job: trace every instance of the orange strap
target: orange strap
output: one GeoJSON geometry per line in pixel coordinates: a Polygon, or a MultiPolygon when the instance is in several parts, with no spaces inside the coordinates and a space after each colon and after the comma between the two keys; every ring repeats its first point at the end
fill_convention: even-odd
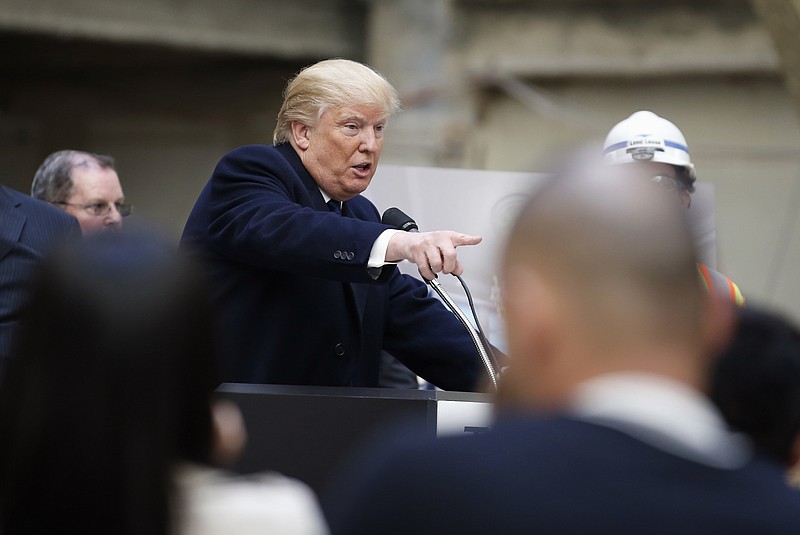
{"type": "Polygon", "coordinates": [[[731,299],[735,304],[737,301],[736,288],[732,280],[728,278],[727,277],[727,282],[730,294],[731,299]]]}
{"type": "Polygon", "coordinates": [[[701,263],[697,263],[697,269],[709,294],[713,296],[718,291],[722,293],[727,291],[732,302],[739,306],[745,306],[745,300],[735,283],[728,277],[712,269],[701,263]]]}
{"type": "Polygon", "coordinates": [[[697,267],[701,274],[703,280],[706,285],[709,294],[714,295],[714,287],[708,267],[704,264],[698,263],[697,267]]]}

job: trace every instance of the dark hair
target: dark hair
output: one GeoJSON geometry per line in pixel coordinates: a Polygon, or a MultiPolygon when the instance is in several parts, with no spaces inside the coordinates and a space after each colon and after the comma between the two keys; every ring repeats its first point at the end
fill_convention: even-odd
{"type": "Polygon", "coordinates": [[[686,168],[682,166],[672,165],[675,171],[677,179],[681,185],[684,189],[691,193],[695,192],[695,178],[691,176],[689,172],[686,168]]]}
{"type": "Polygon", "coordinates": [[[732,341],[715,363],[711,383],[711,396],[731,426],[749,435],[757,450],[788,466],[792,460],[792,446],[800,430],[800,333],[796,327],[778,315],[750,307],[739,311],[738,324],[732,341]]]}
{"type": "Polygon", "coordinates": [[[192,266],[177,257],[172,248],[149,234],[101,234],[54,255],[44,268],[22,324],[17,349],[0,392],[0,530],[4,535],[50,532],[56,524],[58,533],[165,534],[169,532],[172,471],[177,460],[209,463],[212,438],[210,404],[214,386],[212,323],[201,281],[192,266]]]}

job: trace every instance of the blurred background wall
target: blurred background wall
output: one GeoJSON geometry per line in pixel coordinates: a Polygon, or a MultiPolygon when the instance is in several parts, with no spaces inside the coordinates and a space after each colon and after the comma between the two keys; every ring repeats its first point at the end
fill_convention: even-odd
{"type": "Polygon", "coordinates": [[[749,299],[770,304],[800,320],[800,60],[800,0],[663,0],[655,4],[629,0],[305,0],[280,2],[269,0],[0,0],[0,179],[5,185],[27,192],[35,170],[47,154],[65,147],[114,155],[126,196],[135,206],[134,218],[154,223],[177,240],[189,210],[220,156],[238,144],[269,143],[285,80],[303,66],[330,56],[370,62],[401,90],[405,110],[392,120],[382,160],[386,163],[516,171],[541,171],[553,157],[604,135],[612,125],[639,109],[649,109],[677,123],[689,142],[700,180],[715,185],[719,269],[735,280],[749,299]]]}

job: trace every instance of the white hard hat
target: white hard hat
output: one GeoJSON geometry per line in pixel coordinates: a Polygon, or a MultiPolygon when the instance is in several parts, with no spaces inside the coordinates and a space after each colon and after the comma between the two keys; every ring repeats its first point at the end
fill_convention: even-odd
{"type": "Polygon", "coordinates": [[[605,160],[611,163],[625,163],[639,161],[649,161],[660,162],[684,168],[691,183],[695,178],[695,169],[690,157],[688,146],[682,132],[671,122],[649,111],[637,111],[630,116],[613,127],[606,137],[603,151],[605,160]]]}

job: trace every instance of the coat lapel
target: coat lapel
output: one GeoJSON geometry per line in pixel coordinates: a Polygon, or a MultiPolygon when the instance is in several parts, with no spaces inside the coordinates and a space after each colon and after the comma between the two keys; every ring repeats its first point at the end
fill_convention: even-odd
{"type": "MultiPolygon", "coordinates": [[[[291,145],[287,143],[276,147],[283,155],[293,168],[305,186],[311,200],[311,207],[318,211],[330,211],[316,182],[304,166],[291,145]]],[[[344,292],[352,301],[358,321],[359,329],[362,326],[369,285],[365,284],[343,282],[344,292]]],[[[351,210],[348,202],[344,202],[342,208],[342,217],[348,217],[359,218],[351,210]]]]}

